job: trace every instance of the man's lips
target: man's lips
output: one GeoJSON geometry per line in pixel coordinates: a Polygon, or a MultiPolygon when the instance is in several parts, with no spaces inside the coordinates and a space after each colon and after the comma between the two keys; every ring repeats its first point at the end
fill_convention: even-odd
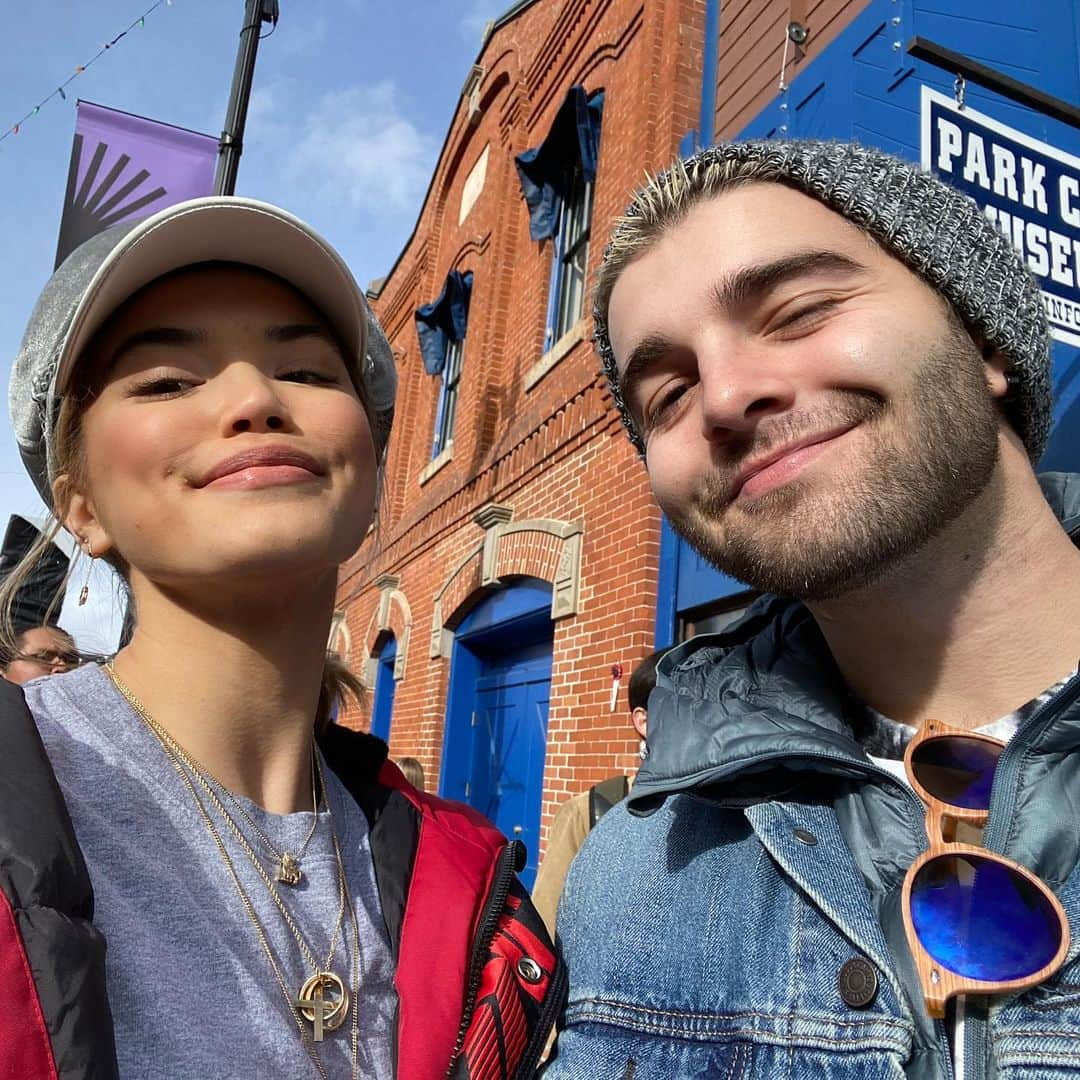
{"type": "Polygon", "coordinates": [[[322,465],[310,455],[292,447],[266,446],[246,450],[228,457],[217,463],[195,481],[193,487],[202,488],[229,477],[239,478],[240,474],[251,473],[261,470],[268,470],[267,480],[271,478],[270,471],[284,481],[291,475],[301,479],[303,474],[296,474],[297,469],[315,476],[322,476],[326,473],[322,465]]]}
{"type": "Polygon", "coordinates": [[[805,436],[777,448],[745,464],[737,473],[732,483],[732,501],[740,497],[756,497],[789,481],[806,465],[826,450],[835,441],[859,425],[850,423],[829,430],[805,436]]]}

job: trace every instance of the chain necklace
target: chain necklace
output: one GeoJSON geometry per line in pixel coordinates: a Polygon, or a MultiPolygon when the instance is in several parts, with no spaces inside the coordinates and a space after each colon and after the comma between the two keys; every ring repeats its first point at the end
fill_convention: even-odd
{"type": "Polygon", "coordinates": [[[318,792],[315,761],[317,756],[313,748],[311,777],[313,818],[312,826],[295,856],[286,849],[281,851],[271,842],[257,823],[247,812],[238,798],[206,770],[201,770],[229,800],[234,807],[258,836],[276,864],[276,881],[291,886],[298,885],[302,878],[301,862],[313,836],[318,823],[318,792]]]}
{"type": "MultiPolygon", "coordinates": [[[[358,1006],[360,971],[360,947],[358,918],[348,888],[343,860],[328,799],[327,806],[339,880],[339,911],[326,963],[320,967],[257,856],[214,790],[214,780],[172,737],[150,714],[116,673],[110,662],[102,667],[116,688],[157,739],[174,770],[187,787],[224,862],[247,915],[255,930],[287,1006],[296,1023],[303,1044],[322,1080],[329,1078],[315,1044],[323,1040],[324,1031],[337,1029],[343,1024],[350,1007],[350,993],[342,979],[331,970],[345,909],[349,909],[353,943],[351,972],[352,996],[357,1002],[352,1011],[351,1036],[351,1078],[358,1079],[358,1006]],[[214,804],[262,880],[313,973],[303,984],[295,998],[289,991],[279,964],[270,946],[268,938],[210,813],[194,787],[192,776],[214,804]],[[308,1032],[303,1020],[312,1023],[313,1033],[308,1032]]],[[[325,782],[318,754],[312,749],[321,788],[325,791],[325,782]]]]}

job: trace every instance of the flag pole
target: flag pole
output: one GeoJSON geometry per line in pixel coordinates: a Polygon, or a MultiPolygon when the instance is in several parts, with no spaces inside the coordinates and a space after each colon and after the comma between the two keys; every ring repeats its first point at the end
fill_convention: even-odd
{"type": "Polygon", "coordinates": [[[270,22],[275,28],[279,15],[278,0],[245,0],[245,12],[225,125],[219,144],[219,157],[215,180],[215,194],[234,195],[239,161],[243,147],[243,138],[262,22],[270,22]]]}

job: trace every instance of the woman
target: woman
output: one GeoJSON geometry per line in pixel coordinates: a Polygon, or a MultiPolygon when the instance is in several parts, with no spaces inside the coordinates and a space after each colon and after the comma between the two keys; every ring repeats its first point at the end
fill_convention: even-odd
{"type": "Polygon", "coordinates": [[[391,350],[342,259],[307,226],[274,207],[242,199],[210,198],[185,203],[90,239],[59,268],[38,302],[12,375],[12,414],[21,451],[36,486],[89,560],[103,558],[121,573],[135,614],[133,635],[112,661],[35,682],[0,696],[10,751],[0,777],[0,962],[19,1007],[0,1018],[0,1074],[24,1077],[279,1076],[357,1077],[514,1076],[530,1074],[564,991],[564,976],[514,874],[520,853],[476,814],[415,792],[387,760],[384,743],[328,724],[329,710],[351,680],[325,658],[339,565],[358,548],[372,521],[396,386],[391,350]],[[496,1028],[514,1032],[494,1055],[496,1028]]]}

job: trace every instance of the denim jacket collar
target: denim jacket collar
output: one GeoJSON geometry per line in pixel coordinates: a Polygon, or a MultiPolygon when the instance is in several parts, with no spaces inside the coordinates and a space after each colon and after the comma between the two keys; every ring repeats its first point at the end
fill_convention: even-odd
{"type": "MultiPolygon", "coordinates": [[[[719,634],[698,637],[669,650],[658,667],[656,688],[650,698],[649,750],[629,799],[634,813],[648,813],[668,794],[713,785],[729,786],[736,777],[752,785],[757,774],[765,798],[794,773],[805,770],[854,778],[878,773],[863,748],[857,729],[861,710],[852,699],[812,615],[801,603],[769,595],[759,600],[739,623],[719,634]]],[[[1043,491],[1067,532],[1080,542],[1080,474],[1050,473],[1039,478],[1043,491]]],[[[1070,735],[1042,735],[1042,742],[1072,741],[1070,735]]]]}

